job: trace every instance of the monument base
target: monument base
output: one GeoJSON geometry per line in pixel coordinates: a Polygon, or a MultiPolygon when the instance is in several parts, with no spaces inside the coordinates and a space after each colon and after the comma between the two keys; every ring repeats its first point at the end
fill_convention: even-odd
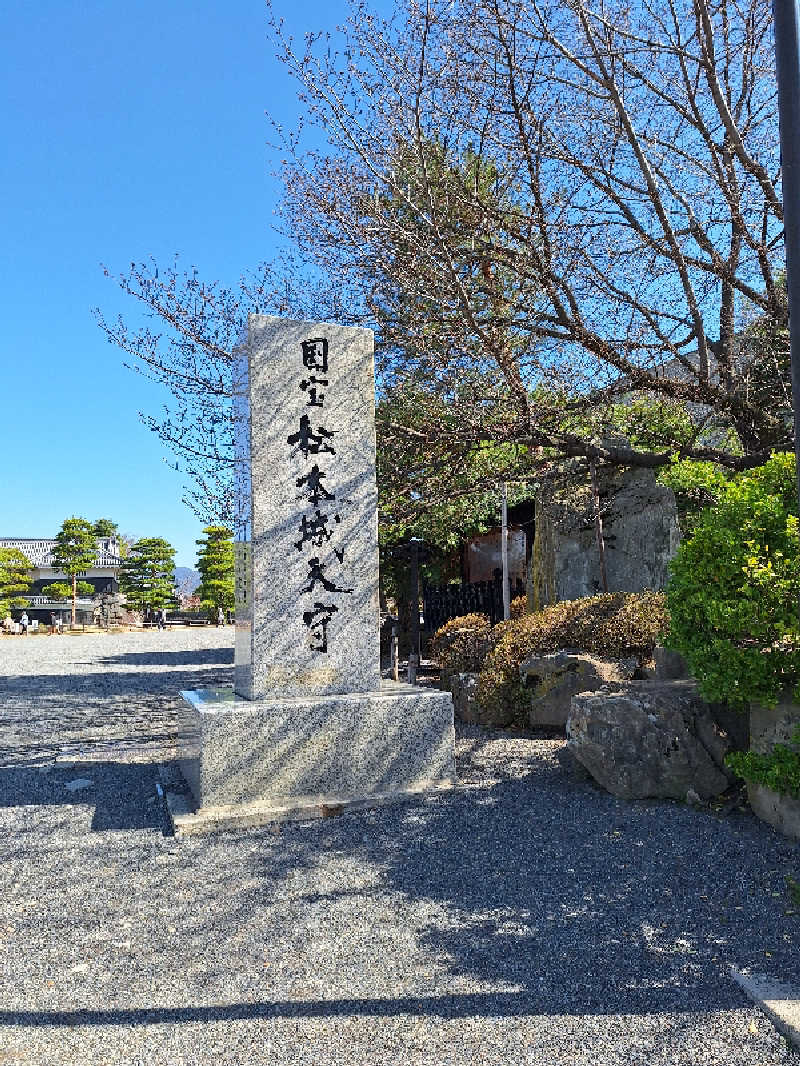
{"type": "Polygon", "coordinates": [[[352,808],[382,804],[455,785],[453,704],[449,693],[383,681],[379,691],[308,698],[247,700],[235,695],[231,687],[185,692],[178,765],[191,793],[191,802],[182,806],[172,797],[170,807],[176,832],[261,824],[272,821],[329,816],[352,808]]]}

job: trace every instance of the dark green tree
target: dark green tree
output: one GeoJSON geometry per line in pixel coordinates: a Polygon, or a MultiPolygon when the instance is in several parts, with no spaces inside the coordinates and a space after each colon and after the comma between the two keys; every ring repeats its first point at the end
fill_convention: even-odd
{"type": "Polygon", "coordinates": [[[5,617],[12,607],[26,607],[28,602],[26,597],[31,585],[31,575],[32,567],[30,562],[24,554],[15,548],[0,548],[0,616],[5,617]]]}
{"type": "MultiPolygon", "coordinates": [[[[73,586],[66,582],[58,582],[42,587],[42,594],[56,600],[62,599],[67,600],[71,599],[73,592],[73,586]]],[[[75,587],[76,596],[87,597],[94,595],[95,589],[93,585],[89,582],[83,581],[77,581],[75,587]]]]}
{"type": "Polygon", "coordinates": [[[112,537],[117,535],[118,529],[118,524],[107,518],[98,518],[94,524],[94,532],[96,537],[112,537]]]}
{"type": "Polygon", "coordinates": [[[204,537],[196,541],[198,548],[197,568],[201,575],[201,583],[195,594],[201,598],[202,604],[213,620],[219,608],[225,611],[232,609],[235,601],[234,582],[234,556],[233,535],[230,529],[223,526],[208,526],[203,529],[204,537]]]}
{"type": "Polygon", "coordinates": [[[72,583],[71,625],[75,625],[76,615],[77,581],[78,575],[86,573],[95,563],[97,552],[97,540],[93,524],[86,519],[74,516],[64,520],[61,529],[56,537],[56,544],[52,554],[54,568],[63,571],[72,583]]]}
{"type": "Polygon", "coordinates": [[[131,547],[129,555],[120,562],[120,589],[132,609],[143,610],[147,608],[158,609],[174,605],[175,601],[174,572],[174,549],[164,538],[141,538],[131,547]]]}

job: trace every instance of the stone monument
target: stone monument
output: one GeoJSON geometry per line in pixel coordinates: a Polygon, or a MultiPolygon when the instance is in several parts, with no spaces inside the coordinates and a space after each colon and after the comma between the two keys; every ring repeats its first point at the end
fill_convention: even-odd
{"type": "Polygon", "coordinates": [[[454,732],[451,694],[380,680],[379,660],[377,501],[375,474],[373,333],[365,329],[250,315],[247,338],[238,351],[234,408],[237,445],[236,615],[235,687],[186,692],[179,764],[197,808],[172,818],[180,830],[320,815],[358,805],[372,804],[454,784],[454,732]]]}

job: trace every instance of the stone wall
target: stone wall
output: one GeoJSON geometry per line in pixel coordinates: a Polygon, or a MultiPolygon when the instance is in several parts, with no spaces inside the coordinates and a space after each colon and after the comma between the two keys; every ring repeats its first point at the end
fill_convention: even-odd
{"type": "MultiPolygon", "coordinates": [[[[605,557],[609,592],[634,592],[646,589],[663,589],[667,581],[669,560],[674,556],[680,539],[674,493],[657,483],[653,471],[645,469],[603,472],[598,479],[605,545],[605,557]]],[[[601,591],[600,564],[593,515],[592,495],[587,485],[576,489],[568,495],[540,500],[536,518],[536,539],[531,563],[534,606],[592,595],[601,591]]]]}

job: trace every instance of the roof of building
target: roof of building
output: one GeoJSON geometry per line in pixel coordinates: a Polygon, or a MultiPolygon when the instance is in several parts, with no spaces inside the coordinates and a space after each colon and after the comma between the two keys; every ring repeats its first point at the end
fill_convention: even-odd
{"type": "MultiPolygon", "coordinates": [[[[16,548],[26,556],[35,568],[53,568],[52,553],[56,543],[56,539],[34,538],[0,538],[0,548],[16,548]]],[[[99,537],[97,541],[97,554],[92,568],[113,568],[120,566],[119,541],[114,537],[99,537]]]]}

